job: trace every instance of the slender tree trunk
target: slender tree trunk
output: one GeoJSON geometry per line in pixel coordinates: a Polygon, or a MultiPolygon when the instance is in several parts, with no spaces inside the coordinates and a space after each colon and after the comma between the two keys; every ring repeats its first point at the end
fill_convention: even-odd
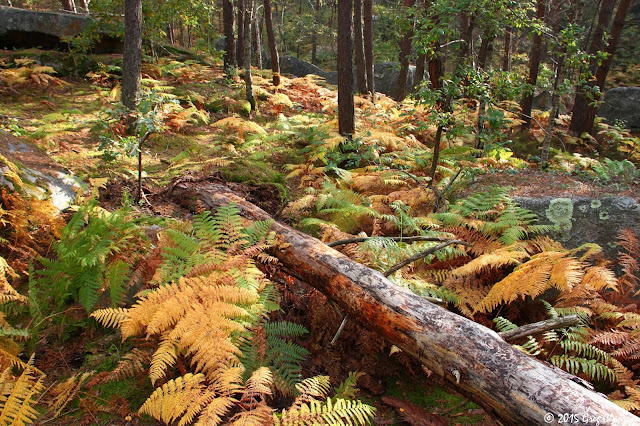
{"type": "MultiPolygon", "coordinates": [[[[400,67],[396,93],[396,100],[401,101],[406,98],[409,69],[409,63],[414,32],[415,20],[412,13],[409,13],[410,26],[399,44],[400,50],[399,57],[400,67]]],[[[415,5],[415,0],[405,0],[405,7],[408,9],[415,5]]]]}
{"type": "Polygon", "coordinates": [[[463,42],[462,45],[462,50],[460,54],[462,58],[467,58],[472,54],[473,50],[473,30],[475,26],[475,22],[472,16],[471,16],[466,12],[462,12],[461,17],[460,15],[461,34],[463,42]]]}
{"type": "MultiPolygon", "coordinates": [[[[430,85],[432,91],[439,91],[443,86],[442,80],[444,76],[444,66],[438,45],[436,44],[433,55],[428,62],[430,85]]],[[[444,126],[440,123],[437,128],[434,144],[432,164],[429,174],[431,179],[430,184],[431,188],[435,186],[435,177],[439,160],[440,148],[444,126]]],[[[439,94],[436,107],[440,110],[443,111],[448,109],[447,101],[444,100],[439,94]]]]}
{"type": "Polygon", "coordinates": [[[237,63],[239,68],[245,68],[245,62],[244,64],[245,54],[245,25],[244,20],[245,14],[247,7],[246,2],[250,0],[237,0],[237,38],[236,53],[237,63]]]}
{"type": "Polygon", "coordinates": [[[513,28],[510,26],[506,26],[504,33],[504,47],[503,45],[504,50],[502,64],[502,70],[506,72],[510,71],[511,65],[511,41],[513,28]]]}
{"type": "Polygon", "coordinates": [[[60,0],[61,5],[64,11],[76,12],[76,9],[74,0],[60,0]]]}
{"type": "Polygon", "coordinates": [[[232,0],[222,0],[223,12],[223,28],[225,39],[224,70],[228,75],[230,69],[236,66],[236,50],[234,29],[235,25],[235,15],[232,0]]]}
{"type": "Polygon", "coordinates": [[[89,5],[89,1],[87,0],[81,0],[80,2],[84,13],[88,15],[89,13],[90,15],[89,5]]]}
{"type": "Polygon", "coordinates": [[[339,134],[350,139],[355,132],[354,104],[353,75],[353,52],[352,29],[352,0],[338,0],[338,55],[337,60],[338,84],[339,134]]]}
{"type": "Polygon", "coordinates": [[[281,45],[282,51],[286,53],[287,51],[287,47],[286,40],[284,32],[284,23],[285,17],[286,3],[282,2],[282,10],[280,15],[280,19],[278,23],[278,26],[279,34],[281,38],[281,45]]]}
{"type": "Polygon", "coordinates": [[[363,31],[362,18],[362,0],[354,0],[353,8],[354,7],[353,21],[354,39],[354,47],[356,70],[356,78],[358,90],[361,94],[367,93],[366,69],[364,51],[363,31]]]}
{"type": "MultiPolygon", "coordinates": [[[[586,91],[591,91],[595,86],[595,78],[588,78],[585,87],[580,84],[576,88],[576,93],[574,103],[572,110],[572,118],[569,126],[569,130],[579,134],[586,130],[587,110],[589,102],[586,91]]],[[[615,0],[602,0],[597,22],[590,45],[587,52],[590,55],[595,55],[600,51],[604,51],[604,31],[609,25],[615,4],[615,0]]],[[[589,68],[585,71],[588,76],[595,74],[598,64],[595,58],[590,61],[589,68]]]]}
{"type": "MultiPolygon", "coordinates": [[[[483,71],[487,70],[487,65],[490,61],[492,50],[494,35],[486,31],[482,40],[478,56],[478,68],[483,71]]],[[[478,101],[478,113],[476,127],[475,149],[484,149],[484,142],[482,137],[484,129],[486,110],[486,100],[484,96],[481,96],[478,101]]]]}
{"type": "Polygon", "coordinates": [[[129,109],[134,111],[140,91],[142,54],[142,0],[125,0],[125,33],[123,55],[123,70],[121,97],[122,103],[129,109]]]}
{"type": "Polygon", "coordinates": [[[252,84],[251,61],[252,54],[250,38],[253,19],[252,15],[253,13],[253,3],[257,0],[244,0],[245,2],[243,22],[244,27],[243,50],[244,56],[243,60],[244,68],[244,76],[246,92],[246,100],[250,103],[252,112],[256,110],[256,103],[253,91],[252,84]]]}
{"type": "Polygon", "coordinates": [[[375,85],[373,43],[373,23],[372,0],[363,0],[363,25],[364,49],[366,69],[367,79],[367,87],[370,94],[372,102],[375,103],[375,85]]]}
{"type": "Polygon", "coordinates": [[[253,0],[253,20],[252,37],[254,64],[258,69],[262,69],[262,46],[261,33],[260,16],[258,12],[258,0],[253,0]]]}
{"type": "Polygon", "coordinates": [[[317,54],[317,44],[318,30],[320,18],[320,0],[316,0],[314,4],[314,24],[312,32],[312,52],[311,56],[312,64],[316,65],[318,63],[317,54]]]}
{"type": "MultiPolygon", "coordinates": [[[[528,87],[524,96],[520,104],[523,123],[522,126],[523,129],[530,127],[533,98],[537,81],[539,70],[542,51],[543,38],[541,33],[535,32],[533,38],[533,42],[529,60],[529,74],[527,80],[528,87]]],[[[543,21],[545,17],[545,0],[537,0],[537,10],[536,17],[539,22],[543,21]]]]}
{"type": "MultiPolygon", "coordinates": [[[[612,26],[608,45],[605,51],[607,56],[598,67],[595,74],[595,83],[599,88],[600,93],[604,93],[606,77],[610,69],[613,57],[616,51],[618,42],[631,4],[631,0],[620,0],[612,26]]],[[[593,130],[593,126],[596,114],[597,107],[592,104],[587,106],[585,114],[585,124],[582,131],[591,133],[593,130]]],[[[599,101],[600,97],[596,96],[594,100],[599,101]]]]}
{"type": "Polygon", "coordinates": [[[273,74],[273,85],[276,87],[280,85],[280,76],[279,57],[273,26],[271,0],[264,0],[264,8],[265,24],[271,60],[271,66],[273,74]]]}
{"type": "Polygon", "coordinates": [[[414,80],[413,84],[415,89],[419,86],[424,78],[425,69],[426,63],[426,54],[423,53],[418,56],[416,60],[416,64],[414,80]]]}

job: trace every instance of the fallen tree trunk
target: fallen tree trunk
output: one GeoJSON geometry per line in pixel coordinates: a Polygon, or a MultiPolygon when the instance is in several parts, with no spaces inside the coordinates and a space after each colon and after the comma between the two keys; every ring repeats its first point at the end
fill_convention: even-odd
{"type": "MultiPolygon", "coordinates": [[[[572,380],[570,375],[560,375],[550,367],[518,350],[506,342],[494,331],[431,303],[392,283],[380,273],[355,262],[316,239],[276,221],[271,229],[281,236],[290,246],[278,249],[275,255],[289,272],[318,289],[344,309],[348,315],[380,334],[448,381],[465,395],[471,398],[505,424],[521,425],[538,424],[559,424],[640,425],[640,420],[600,395],[581,386],[572,380]]],[[[233,202],[252,220],[267,220],[271,217],[259,208],[234,194],[202,189],[199,194],[200,201],[210,209],[233,202]]]]}

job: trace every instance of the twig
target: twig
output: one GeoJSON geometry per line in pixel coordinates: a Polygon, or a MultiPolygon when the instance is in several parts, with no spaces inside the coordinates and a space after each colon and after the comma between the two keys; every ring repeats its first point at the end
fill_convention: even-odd
{"type": "Polygon", "coordinates": [[[346,315],[343,319],[336,333],[330,343],[331,346],[334,346],[337,342],[337,341],[345,326],[349,318],[349,315],[346,315]]]}
{"type": "Polygon", "coordinates": [[[416,242],[421,241],[442,242],[449,241],[449,238],[441,237],[416,236],[410,237],[406,236],[396,237],[384,237],[373,236],[369,237],[361,237],[332,241],[325,244],[329,247],[334,247],[342,245],[358,243],[365,242],[371,239],[381,238],[390,239],[397,242],[416,242]]]}
{"type": "Polygon", "coordinates": [[[421,252],[402,261],[396,264],[382,274],[387,277],[403,267],[406,266],[415,261],[423,258],[441,249],[453,244],[458,244],[465,245],[469,246],[470,244],[464,241],[458,240],[448,240],[429,249],[421,252]]]}
{"type": "Polygon", "coordinates": [[[448,415],[453,413],[464,408],[470,401],[465,399],[459,403],[447,409],[438,412],[438,415],[448,415]]]}
{"type": "Polygon", "coordinates": [[[517,340],[517,339],[531,335],[538,334],[547,331],[575,326],[581,324],[578,315],[573,315],[550,319],[522,326],[511,330],[498,333],[505,341],[510,342],[517,340]]]}

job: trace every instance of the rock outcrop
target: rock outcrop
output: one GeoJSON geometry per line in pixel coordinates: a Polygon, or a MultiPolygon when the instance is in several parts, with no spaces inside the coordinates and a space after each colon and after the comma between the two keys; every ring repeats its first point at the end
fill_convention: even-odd
{"type": "Polygon", "coordinates": [[[622,229],[631,228],[635,230],[636,234],[640,236],[640,204],[632,197],[575,198],[551,198],[515,197],[514,199],[523,207],[532,211],[538,215],[541,224],[551,224],[556,225],[557,231],[552,236],[561,241],[566,248],[574,248],[586,243],[595,243],[601,246],[608,257],[613,258],[617,252],[616,240],[619,233],[622,229]]]}
{"type": "MultiPolygon", "coordinates": [[[[0,6],[0,48],[30,48],[34,47],[54,49],[67,49],[67,44],[63,41],[63,37],[69,37],[78,35],[94,21],[89,16],[69,13],[45,12],[33,11],[10,7],[0,6]]],[[[122,44],[120,40],[105,35],[101,37],[94,47],[93,51],[102,53],[122,51],[122,44]]]]}
{"type": "Polygon", "coordinates": [[[627,128],[636,130],[640,128],[640,87],[620,87],[607,90],[604,96],[603,102],[598,111],[598,115],[606,119],[608,123],[613,123],[617,120],[624,121],[627,128]]]}

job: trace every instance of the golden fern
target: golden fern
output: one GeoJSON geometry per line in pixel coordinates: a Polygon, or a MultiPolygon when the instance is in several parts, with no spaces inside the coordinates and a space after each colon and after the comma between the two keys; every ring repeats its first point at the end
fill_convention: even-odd
{"type": "Polygon", "coordinates": [[[54,418],[58,416],[64,407],[75,398],[84,382],[88,378],[94,373],[92,371],[79,374],[75,374],[52,389],[52,392],[55,397],[50,403],[51,408],[53,409],[55,413],[54,418]]]}
{"type": "Polygon", "coordinates": [[[35,396],[44,390],[43,380],[45,375],[32,365],[33,356],[20,375],[16,377],[11,373],[12,367],[8,367],[4,369],[0,376],[0,424],[11,425],[22,425],[32,423],[37,418],[38,412],[34,407],[36,403],[35,396]]]}

